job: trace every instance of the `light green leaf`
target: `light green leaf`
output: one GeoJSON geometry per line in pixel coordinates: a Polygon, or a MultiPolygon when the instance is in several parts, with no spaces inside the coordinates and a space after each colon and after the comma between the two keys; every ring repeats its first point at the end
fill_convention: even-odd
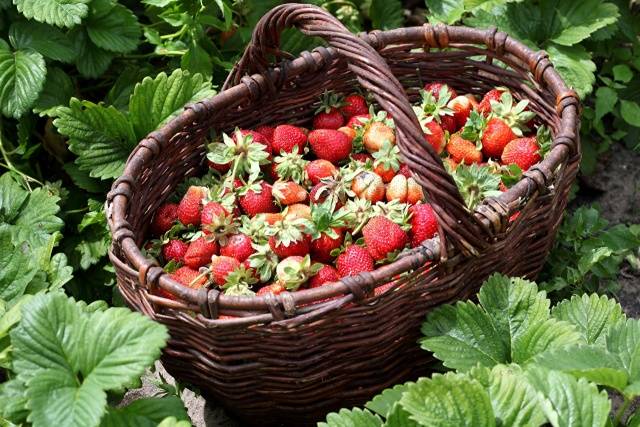
{"type": "Polygon", "coordinates": [[[41,54],[29,48],[12,51],[5,41],[0,39],[0,109],[5,116],[16,118],[20,118],[34,103],[43,87],[46,75],[46,67],[44,59],[41,54]]]}
{"type": "Polygon", "coordinates": [[[60,27],[71,27],[80,23],[82,18],[86,17],[89,9],[88,4],[91,0],[13,0],[16,7],[26,18],[31,19],[60,27]]]}
{"type": "Polygon", "coordinates": [[[84,29],[80,29],[72,32],[70,36],[74,41],[74,47],[77,53],[76,60],[76,67],[83,77],[92,78],[96,78],[102,75],[109,67],[115,54],[97,46],[92,42],[84,29]]]}
{"type": "Polygon", "coordinates": [[[606,86],[601,86],[596,90],[595,111],[595,117],[594,121],[599,121],[605,115],[613,111],[613,109],[618,101],[618,97],[616,91],[606,86]]]}
{"type": "Polygon", "coordinates": [[[173,417],[168,417],[163,420],[159,425],[158,423],[158,427],[192,427],[192,424],[188,421],[184,420],[178,421],[176,418],[172,416],[173,417]]]}
{"type": "Polygon", "coordinates": [[[68,105],[70,98],[74,95],[75,88],[72,80],[64,71],[56,67],[50,67],[47,71],[47,76],[43,90],[33,106],[33,111],[42,116],[46,115],[51,116],[55,115],[59,107],[68,105]]]}
{"type": "Polygon", "coordinates": [[[60,109],[54,123],[60,133],[69,137],[69,149],[78,156],[76,162],[81,170],[90,172],[90,176],[103,179],[115,178],[120,175],[130,151],[135,147],[136,141],[132,126],[123,113],[111,106],[107,107],[72,98],[69,107],[60,109]]]}
{"type": "Polygon", "coordinates": [[[625,122],[632,126],[640,127],[640,106],[636,102],[625,100],[620,100],[621,110],[621,115],[625,122]]]}
{"type": "Polygon", "coordinates": [[[611,299],[604,295],[599,296],[598,294],[586,295],[581,296],[573,295],[570,300],[565,300],[556,305],[552,310],[552,316],[558,319],[574,324],[584,337],[586,343],[604,345],[606,335],[610,327],[616,324],[621,320],[626,318],[620,305],[613,299],[611,299]]]}
{"type": "Polygon", "coordinates": [[[57,253],[52,256],[47,271],[49,285],[48,290],[58,290],[73,278],[73,267],[69,266],[68,263],[67,256],[63,253],[57,253]]]}
{"type": "Polygon", "coordinates": [[[23,382],[15,378],[12,379],[0,384],[0,412],[1,416],[11,420],[12,421],[17,424],[24,423],[29,413],[27,406],[28,400],[25,394],[25,386],[23,382]]]}
{"type": "Polygon", "coordinates": [[[434,18],[434,21],[438,22],[442,22],[446,24],[452,24],[461,19],[462,16],[465,11],[465,4],[464,0],[426,0],[425,2],[430,11],[429,19],[434,18]]]}
{"type": "Polygon", "coordinates": [[[567,322],[558,321],[554,319],[549,319],[543,322],[538,322],[533,324],[520,336],[516,338],[512,352],[511,362],[523,364],[529,361],[533,357],[538,354],[553,348],[574,344],[576,344],[582,341],[582,337],[575,327],[567,322]]]}
{"type": "Polygon", "coordinates": [[[546,368],[562,371],[571,374],[576,377],[582,377],[597,384],[607,386],[621,391],[626,387],[628,380],[628,376],[621,360],[617,355],[613,354],[602,348],[591,345],[578,345],[554,349],[538,355],[535,359],[535,363],[546,368]]]}
{"type": "Polygon", "coordinates": [[[636,381],[627,386],[622,392],[624,396],[625,396],[629,399],[632,399],[638,396],[640,396],[640,381],[636,381]]]}
{"type": "Polygon", "coordinates": [[[531,385],[544,396],[544,403],[542,407],[549,422],[555,427],[604,427],[607,421],[611,404],[605,391],[599,392],[597,387],[583,378],[577,380],[570,375],[557,371],[552,371],[537,367],[527,370],[527,377],[531,385]]]}
{"type": "Polygon", "coordinates": [[[52,26],[36,22],[23,21],[19,21],[12,24],[9,30],[9,38],[13,46],[17,49],[23,49],[30,48],[38,52],[42,55],[50,59],[69,63],[74,61],[76,54],[71,40],[60,30],[52,26]]]}
{"type": "Polygon", "coordinates": [[[177,69],[168,77],[164,72],[157,75],[154,79],[147,77],[136,86],[130,100],[129,106],[130,116],[136,136],[140,139],[144,138],[147,134],[180,112],[185,104],[199,100],[212,95],[214,93],[209,82],[204,81],[200,74],[193,75],[186,71],[177,69]]]}
{"type": "Polygon", "coordinates": [[[402,27],[404,22],[403,7],[400,0],[371,0],[370,4],[369,13],[373,28],[376,29],[387,30],[402,27]]]}
{"type": "Polygon", "coordinates": [[[396,402],[400,400],[402,394],[408,387],[409,383],[397,385],[391,388],[386,389],[376,396],[370,401],[365,404],[366,408],[384,417],[386,417],[396,402]]]}
{"type": "Polygon", "coordinates": [[[0,338],[7,336],[11,328],[20,321],[21,317],[21,312],[23,305],[27,303],[32,297],[32,295],[23,295],[15,300],[10,308],[4,312],[0,316],[0,338]]]}
{"type": "Polygon", "coordinates": [[[630,382],[640,381],[640,320],[636,319],[627,319],[619,322],[610,328],[606,336],[606,347],[608,351],[619,356],[629,376],[630,382]]]}
{"type": "Polygon", "coordinates": [[[383,423],[379,416],[374,414],[367,410],[362,410],[358,408],[351,409],[353,410],[342,409],[337,413],[330,413],[327,415],[326,422],[317,423],[318,427],[381,427],[383,423]]]}
{"type": "Polygon", "coordinates": [[[392,406],[384,424],[383,427],[417,427],[420,425],[413,420],[412,420],[409,413],[405,410],[399,402],[392,406]]]}
{"type": "Polygon", "coordinates": [[[433,427],[457,427],[461,426],[490,427],[495,426],[495,418],[489,397],[486,391],[479,382],[460,374],[448,373],[444,375],[436,374],[430,379],[423,378],[410,385],[402,396],[400,403],[409,414],[412,419],[421,425],[425,425],[433,427]]]}
{"type": "Polygon", "coordinates": [[[567,0],[546,0],[541,3],[541,7],[546,10],[552,10],[555,8],[557,19],[553,21],[550,25],[552,29],[549,39],[558,44],[566,46],[572,46],[587,38],[593,33],[599,29],[611,24],[615,23],[619,16],[618,9],[614,4],[597,0],[585,0],[578,2],[567,0]]]}
{"type": "Polygon", "coordinates": [[[122,5],[115,3],[110,8],[105,8],[90,16],[87,22],[87,32],[89,37],[93,43],[100,48],[114,52],[125,53],[135,50],[139,42],[141,34],[141,29],[136,17],[129,9],[122,5]]]}
{"type": "Polygon", "coordinates": [[[100,425],[102,427],[155,427],[166,418],[173,416],[177,420],[190,420],[185,410],[182,400],[176,396],[169,396],[161,398],[148,398],[137,400],[122,408],[109,408],[100,425]]]}
{"type": "Polygon", "coordinates": [[[595,74],[596,66],[591,59],[591,55],[584,47],[577,45],[569,47],[551,44],[545,48],[554,66],[562,77],[569,87],[573,87],[581,98],[583,98],[592,91],[593,84],[595,83],[595,74]]]}
{"type": "Polygon", "coordinates": [[[625,83],[627,83],[631,81],[633,77],[633,72],[628,65],[624,64],[618,64],[613,66],[612,70],[615,80],[625,83]]]}
{"type": "Polygon", "coordinates": [[[0,299],[10,303],[23,295],[26,288],[36,274],[37,270],[30,261],[28,256],[12,243],[11,233],[7,226],[0,226],[0,299]]]}

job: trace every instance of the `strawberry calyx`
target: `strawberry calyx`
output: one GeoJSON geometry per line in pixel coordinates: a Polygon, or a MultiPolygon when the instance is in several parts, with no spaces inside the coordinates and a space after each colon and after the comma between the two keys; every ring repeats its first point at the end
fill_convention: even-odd
{"type": "Polygon", "coordinates": [[[339,109],[339,108],[347,105],[342,96],[332,91],[325,90],[320,97],[320,103],[319,107],[315,110],[315,114],[322,113],[330,113],[334,109],[339,109]]]}
{"type": "Polygon", "coordinates": [[[289,246],[304,239],[306,234],[308,234],[312,231],[313,226],[309,220],[302,218],[297,218],[292,220],[281,220],[268,227],[266,234],[270,237],[274,237],[277,245],[289,246]]]}
{"type": "Polygon", "coordinates": [[[304,159],[303,156],[307,150],[303,153],[298,153],[300,147],[296,146],[289,152],[283,152],[281,155],[274,158],[274,162],[277,164],[276,168],[276,172],[281,180],[291,180],[299,184],[303,184],[305,177],[305,168],[309,161],[304,159]]]}
{"type": "Polygon", "coordinates": [[[377,202],[372,208],[370,216],[384,216],[401,227],[405,232],[411,229],[410,221],[411,215],[410,210],[409,212],[410,205],[406,203],[403,203],[397,200],[392,200],[388,202],[377,202]]]}
{"type": "Polygon", "coordinates": [[[537,115],[534,112],[525,110],[529,103],[529,100],[521,100],[515,106],[513,96],[509,91],[504,91],[500,97],[500,102],[492,100],[490,102],[491,108],[491,112],[490,116],[497,117],[503,120],[512,130],[519,137],[523,136],[523,132],[529,130],[526,125],[531,120],[537,115]]]}
{"type": "Polygon", "coordinates": [[[261,171],[260,166],[269,163],[270,152],[270,148],[263,144],[254,142],[254,136],[250,133],[243,134],[238,127],[234,132],[234,138],[229,137],[226,133],[222,133],[222,142],[210,144],[207,159],[216,164],[227,164],[232,163],[231,173],[227,179],[231,182],[239,175],[248,175],[250,180],[255,180],[259,175],[261,171]]]}
{"type": "Polygon", "coordinates": [[[250,286],[258,282],[254,275],[252,270],[247,268],[243,265],[242,264],[226,276],[225,284],[222,287],[224,294],[228,295],[245,296],[253,296],[255,293],[250,286]]]}
{"type": "Polygon", "coordinates": [[[257,272],[260,282],[265,283],[271,279],[279,260],[277,256],[267,243],[260,244],[252,243],[252,247],[256,251],[248,257],[249,266],[257,272]]]}
{"type": "Polygon", "coordinates": [[[305,283],[321,269],[323,265],[320,263],[312,263],[309,254],[303,257],[295,256],[290,256],[279,262],[276,268],[276,275],[279,282],[283,284],[286,289],[292,291],[296,291],[301,285],[305,283]]]}
{"type": "Polygon", "coordinates": [[[473,211],[480,202],[489,197],[495,197],[501,194],[499,187],[501,180],[501,176],[492,172],[489,166],[481,166],[477,164],[468,165],[460,164],[452,174],[455,182],[469,210],[473,211]]]}
{"type": "Polygon", "coordinates": [[[460,136],[464,139],[475,143],[477,149],[482,149],[481,139],[484,131],[487,125],[488,118],[479,113],[474,110],[472,110],[464,126],[460,132],[460,136]]]}
{"type": "Polygon", "coordinates": [[[373,167],[382,166],[386,171],[391,169],[396,172],[400,169],[400,153],[399,149],[396,145],[392,144],[387,140],[385,140],[380,150],[372,154],[374,159],[373,163],[373,167]]]}
{"type": "Polygon", "coordinates": [[[328,199],[319,204],[313,203],[311,205],[311,229],[309,234],[313,240],[319,239],[323,234],[325,234],[332,239],[337,239],[339,236],[335,229],[346,227],[351,221],[352,214],[349,211],[341,209],[335,212],[335,203],[330,199],[328,199]]]}
{"type": "Polygon", "coordinates": [[[536,137],[536,141],[540,148],[539,153],[541,158],[544,158],[551,149],[553,141],[553,137],[549,128],[545,125],[541,125],[537,128],[536,137]]]}
{"type": "Polygon", "coordinates": [[[437,98],[431,91],[420,90],[421,99],[421,103],[418,107],[413,107],[419,119],[422,117],[432,117],[439,123],[441,123],[441,116],[453,116],[454,114],[453,110],[446,106],[450,99],[451,95],[447,85],[442,85],[437,98]]]}

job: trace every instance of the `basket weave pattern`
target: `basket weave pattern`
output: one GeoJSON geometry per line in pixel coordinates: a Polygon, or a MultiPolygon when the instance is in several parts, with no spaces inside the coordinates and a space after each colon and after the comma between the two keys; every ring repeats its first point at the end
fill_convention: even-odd
{"type": "Polygon", "coordinates": [[[282,5],[268,13],[256,27],[252,43],[218,95],[185,108],[183,113],[143,140],[130,156],[123,175],[117,179],[108,197],[108,217],[114,240],[110,256],[116,268],[119,289],[130,306],[169,327],[172,336],[162,358],[166,368],[175,376],[196,385],[254,425],[302,425],[322,418],[328,410],[362,403],[385,387],[425,373],[432,361],[416,344],[421,322],[430,308],[471,296],[485,278],[494,272],[535,278],[553,242],[580,160],[578,98],[560,79],[544,52],[534,52],[496,29],[488,30],[428,25],[353,36],[334,17],[311,5],[282,5]],[[440,235],[378,270],[312,290],[259,297],[230,297],[213,290],[191,290],[174,283],[154,261],[143,256],[140,250],[154,212],[186,177],[203,174],[205,145],[212,130],[218,133],[270,123],[309,124],[319,95],[326,89],[349,94],[357,84],[373,93],[380,108],[393,113],[401,153],[435,209],[440,222],[440,235]],[[429,81],[445,81],[458,91],[480,94],[495,86],[508,86],[516,98],[530,99],[530,107],[552,130],[555,145],[544,161],[530,169],[519,183],[496,199],[487,200],[472,213],[466,210],[457,189],[433,149],[425,141],[408,102],[418,99],[418,90],[429,81]],[[281,59],[278,43],[282,29],[293,26],[310,35],[323,37],[330,44],[270,68],[269,54],[281,59]],[[181,296],[182,303],[155,296],[152,289],[159,286],[181,296]],[[392,281],[394,290],[373,298],[371,289],[392,281]],[[237,316],[232,320],[218,320],[220,314],[237,316]],[[519,210],[520,214],[513,223],[508,218],[519,210]]]}

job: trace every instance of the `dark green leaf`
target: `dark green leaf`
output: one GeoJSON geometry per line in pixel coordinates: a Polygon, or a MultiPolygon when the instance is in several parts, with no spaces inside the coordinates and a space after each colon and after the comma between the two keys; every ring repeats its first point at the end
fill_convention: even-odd
{"type": "Polygon", "coordinates": [[[74,44],[77,55],[75,63],[78,70],[84,77],[97,78],[107,70],[113,58],[114,54],[97,46],[92,42],[84,29],[71,32],[74,40],[74,44]]]}
{"type": "Polygon", "coordinates": [[[42,89],[46,75],[46,68],[44,59],[41,54],[29,48],[12,51],[6,42],[0,39],[0,109],[5,116],[19,118],[33,105],[42,89]]]}
{"type": "Polygon", "coordinates": [[[12,243],[11,234],[7,226],[3,225],[0,228],[0,299],[10,303],[22,296],[28,284],[34,277],[37,272],[37,270],[30,260],[28,256],[12,243]]]}
{"type": "Polygon", "coordinates": [[[402,3],[398,0],[371,0],[369,11],[369,16],[372,22],[373,28],[385,30],[397,28],[403,26],[404,20],[402,3]]]}
{"type": "Polygon", "coordinates": [[[137,400],[122,408],[109,408],[100,424],[101,427],[155,427],[166,418],[172,416],[177,418],[177,420],[190,420],[184,408],[182,400],[176,396],[169,396],[162,398],[148,398],[137,400]]]}
{"type": "Polygon", "coordinates": [[[61,69],[54,67],[49,67],[47,71],[47,77],[42,91],[33,106],[33,111],[43,116],[47,115],[51,116],[55,115],[59,107],[66,106],[69,100],[73,96],[75,89],[74,84],[70,77],[61,69]]]}
{"type": "Polygon", "coordinates": [[[92,13],[87,22],[87,33],[92,42],[98,47],[108,51],[123,53],[130,52],[136,48],[140,40],[141,32],[140,26],[135,15],[127,8],[119,4],[115,4],[110,8],[106,8],[96,13],[92,13]]]}
{"type": "Polygon", "coordinates": [[[33,18],[37,21],[60,27],[71,27],[80,23],[82,18],[86,17],[89,10],[87,5],[91,0],[13,0],[19,12],[29,19],[33,18]]]}
{"type": "Polygon", "coordinates": [[[620,110],[622,118],[631,126],[640,127],[640,106],[636,102],[625,100],[624,99],[620,101],[621,108],[620,110]]]}
{"type": "Polygon", "coordinates": [[[555,67],[564,79],[568,86],[573,87],[582,99],[591,92],[595,79],[595,74],[596,67],[591,59],[591,55],[583,47],[578,45],[569,47],[551,44],[546,49],[555,67]]]}
{"type": "Polygon", "coordinates": [[[613,111],[613,109],[618,101],[618,97],[616,91],[606,86],[601,86],[596,90],[595,111],[595,121],[599,121],[605,115],[613,111]]]}
{"type": "Polygon", "coordinates": [[[30,48],[38,52],[42,55],[50,59],[69,63],[74,61],[76,54],[72,41],[60,30],[52,26],[35,22],[19,21],[12,24],[9,30],[9,37],[13,46],[17,49],[21,49],[30,48]]]}
{"type": "Polygon", "coordinates": [[[461,19],[462,16],[465,11],[465,4],[464,0],[426,0],[425,2],[431,14],[430,19],[433,18],[437,22],[442,22],[446,24],[452,24],[461,19]]]}

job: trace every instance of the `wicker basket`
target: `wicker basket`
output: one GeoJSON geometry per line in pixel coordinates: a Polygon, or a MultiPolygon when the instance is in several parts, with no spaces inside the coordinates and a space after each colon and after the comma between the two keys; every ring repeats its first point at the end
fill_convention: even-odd
{"type": "Polygon", "coordinates": [[[431,307],[469,297],[492,272],[532,278],[538,274],[551,245],[579,165],[579,100],[557,74],[544,52],[535,52],[500,31],[429,25],[353,36],[330,14],[314,6],[289,4],[273,8],[257,25],[250,45],[218,95],[186,107],[183,113],[141,141],[131,155],[122,176],[115,181],[106,206],[114,243],[110,255],[116,269],[119,288],[129,306],[168,326],[172,337],[161,359],[169,373],[196,386],[252,425],[305,425],[323,418],[330,409],[360,404],[384,388],[426,372],[433,361],[416,345],[420,324],[431,307]],[[210,131],[229,131],[236,127],[250,128],[261,124],[290,122],[308,125],[314,108],[310,107],[326,88],[347,94],[357,84],[374,94],[378,105],[393,115],[403,161],[409,165],[436,212],[440,223],[439,235],[382,268],[323,287],[275,296],[231,297],[212,289],[190,290],[173,281],[154,260],[145,258],[140,251],[155,209],[164,202],[184,178],[204,173],[205,146],[210,131]],[[472,213],[467,210],[454,183],[431,146],[426,142],[408,101],[418,99],[418,90],[428,81],[445,81],[458,91],[481,94],[493,86],[508,86],[516,98],[529,98],[531,108],[552,130],[555,145],[544,160],[526,172],[522,180],[498,198],[487,200],[472,213]],[[280,32],[293,25],[308,35],[323,37],[327,44],[290,61],[278,48],[280,32]],[[158,286],[179,296],[184,302],[162,299],[152,291],[158,286]],[[373,298],[371,289],[393,280],[392,290],[373,298]],[[220,314],[236,316],[233,320],[218,320],[220,314]],[[280,61],[278,67],[270,67],[270,57],[280,61]],[[519,218],[511,223],[508,218],[518,210],[519,218]]]}

